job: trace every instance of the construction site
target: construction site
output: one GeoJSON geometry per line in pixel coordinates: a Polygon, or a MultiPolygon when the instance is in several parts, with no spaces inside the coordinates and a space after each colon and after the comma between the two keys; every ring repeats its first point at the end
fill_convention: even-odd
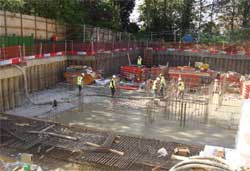
{"type": "MultiPolygon", "coordinates": [[[[187,170],[204,171],[209,170],[228,171],[239,170],[246,171],[250,169],[249,119],[250,115],[250,56],[249,45],[208,45],[196,43],[145,41],[130,39],[130,34],[88,26],[84,26],[83,40],[64,40],[65,31],[64,26],[60,26],[46,19],[44,33],[37,28],[37,22],[43,22],[43,18],[36,17],[34,32],[35,38],[44,36],[48,38],[56,34],[60,41],[42,42],[37,42],[31,45],[22,44],[15,46],[0,47],[0,170],[12,171],[81,170],[103,171],[108,170],[146,170],[159,171],[168,170],[172,171],[187,170]],[[183,90],[178,86],[181,81],[183,85],[183,90]],[[55,27],[54,31],[47,30],[55,27]]],[[[16,14],[0,10],[1,28],[5,33],[14,31],[15,27],[8,26],[20,19],[16,14]]],[[[21,34],[25,34],[25,26],[31,20],[28,15],[21,15],[21,34]]]]}

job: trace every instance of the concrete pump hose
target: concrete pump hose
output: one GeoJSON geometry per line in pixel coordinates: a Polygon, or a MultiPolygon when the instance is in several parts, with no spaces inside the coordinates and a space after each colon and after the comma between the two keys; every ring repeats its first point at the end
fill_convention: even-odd
{"type": "Polygon", "coordinates": [[[195,168],[199,168],[212,171],[229,171],[221,168],[218,168],[214,166],[210,166],[203,164],[190,164],[188,165],[184,165],[178,168],[171,170],[169,171],[185,171],[190,170],[195,168]]]}
{"type": "Polygon", "coordinates": [[[201,164],[205,164],[214,166],[218,167],[222,167],[220,168],[227,170],[233,170],[229,167],[231,166],[224,160],[217,157],[205,157],[193,156],[195,157],[190,157],[189,160],[182,161],[178,163],[169,170],[171,171],[175,171],[173,170],[184,165],[190,164],[195,162],[201,164]]]}
{"type": "Polygon", "coordinates": [[[195,160],[190,160],[184,161],[179,163],[173,167],[171,168],[176,169],[185,165],[196,164],[198,164],[210,166],[218,168],[225,170],[230,171],[230,170],[229,166],[219,163],[212,161],[207,160],[203,160],[193,159],[195,160]]]}
{"type": "Polygon", "coordinates": [[[17,69],[21,71],[24,77],[24,84],[25,92],[25,96],[29,101],[31,104],[36,105],[48,105],[53,103],[51,101],[40,103],[36,103],[33,101],[32,100],[30,97],[28,90],[27,80],[27,76],[25,71],[24,68],[21,67],[17,65],[14,65],[17,69]]]}
{"type": "Polygon", "coordinates": [[[35,104],[31,99],[29,95],[27,83],[27,78],[25,70],[21,67],[17,65],[14,65],[17,69],[21,71],[24,77],[24,83],[25,93],[25,97],[33,104],[35,104]]]}
{"type": "Polygon", "coordinates": [[[230,166],[230,163],[226,161],[226,160],[215,156],[213,157],[205,157],[197,156],[193,156],[191,157],[190,158],[190,159],[194,159],[209,160],[216,161],[220,163],[224,164],[228,166],[230,166]]]}
{"type": "MultiPolygon", "coordinates": [[[[143,100],[141,99],[147,100],[154,99],[154,97],[136,97],[122,96],[115,96],[114,98],[124,99],[137,100],[143,100]]],[[[105,97],[111,97],[111,95],[101,94],[87,94],[83,95],[87,97],[88,96],[105,97]]]]}

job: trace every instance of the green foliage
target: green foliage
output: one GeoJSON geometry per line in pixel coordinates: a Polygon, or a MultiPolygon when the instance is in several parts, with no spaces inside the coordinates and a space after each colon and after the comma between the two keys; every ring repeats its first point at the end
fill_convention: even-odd
{"type": "Polygon", "coordinates": [[[140,20],[144,22],[143,26],[143,30],[147,32],[155,32],[159,33],[159,38],[164,39],[169,41],[174,39],[174,33],[178,30],[183,36],[185,33],[189,33],[189,30],[193,27],[192,24],[193,13],[192,12],[192,6],[194,2],[194,0],[158,0],[160,1],[154,0],[145,0],[145,3],[140,7],[141,11],[141,13],[140,20]],[[167,33],[162,34],[164,31],[165,33],[167,29],[167,33]]]}
{"type": "Polygon", "coordinates": [[[127,27],[127,31],[131,33],[138,33],[140,29],[138,25],[135,23],[130,23],[127,27]]]}
{"type": "Polygon", "coordinates": [[[1,10],[6,10],[14,12],[21,12],[26,14],[35,15],[52,19],[56,20],[63,23],[64,22],[74,26],[85,24],[89,24],[94,26],[103,27],[119,30],[127,29],[129,22],[129,16],[132,11],[134,7],[135,0],[124,1],[114,0],[100,0],[96,1],[90,0],[0,0],[0,4],[1,10]]]}
{"type": "Polygon", "coordinates": [[[16,46],[20,45],[31,46],[34,44],[34,40],[32,36],[27,36],[23,37],[19,36],[12,35],[14,36],[0,36],[0,45],[3,46],[16,46]]]}
{"type": "Polygon", "coordinates": [[[133,10],[135,5],[135,0],[112,0],[112,1],[115,7],[116,5],[118,10],[117,12],[119,13],[117,13],[120,19],[121,28],[124,30],[129,31],[128,28],[130,23],[129,20],[130,12],[131,14],[133,10]]]}
{"type": "Polygon", "coordinates": [[[21,0],[0,0],[0,10],[7,9],[14,12],[18,12],[22,9],[23,3],[23,1],[21,0]]]}
{"type": "Polygon", "coordinates": [[[201,34],[200,37],[200,41],[198,42],[207,44],[210,43],[228,43],[229,41],[229,40],[228,36],[216,34],[212,34],[206,33],[205,34],[201,34]]]}
{"type": "Polygon", "coordinates": [[[229,32],[228,35],[230,37],[230,41],[235,43],[239,43],[249,41],[250,39],[250,29],[240,29],[242,30],[232,31],[234,32],[229,32]]]}
{"type": "Polygon", "coordinates": [[[193,22],[192,24],[193,16],[194,14],[192,10],[194,2],[194,0],[184,0],[184,1],[181,8],[181,19],[180,28],[183,35],[187,33],[190,33],[189,29],[191,29],[193,22]]]}
{"type": "Polygon", "coordinates": [[[242,27],[247,28],[249,28],[250,26],[250,2],[249,0],[238,0],[240,1],[239,4],[239,14],[241,17],[242,18],[241,23],[242,27]]]}

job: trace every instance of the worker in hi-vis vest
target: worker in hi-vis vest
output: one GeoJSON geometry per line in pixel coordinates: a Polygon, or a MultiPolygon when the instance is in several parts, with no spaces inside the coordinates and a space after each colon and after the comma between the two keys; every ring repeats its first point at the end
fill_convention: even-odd
{"type": "Polygon", "coordinates": [[[160,79],[158,76],[155,81],[154,79],[154,81],[152,87],[153,93],[155,98],[156,96],[157,98],[158,86],[160,79]]]}
{"type": "Polygon", "coordinates": [[[82,75],[78,75],[77,78],[77,84],[79,91],[79,97],[81,95],[81,91],[84,83],[84,78],[85,74],[83,73],[80,74],[82,75]]]}
{"type": "Polygon", "coordinates": [[[109,84],[109,87],[111,91],[112,98],[113,98],[116,90],[116,81],[115,80],[116,76],[114,75],[113,75],[111,80],[109,84]]]}
{"type": "Polygon", "coordinates": [[[184,82],[181,78],[180,76],[178,79],[177,87],[178,91],[178,96],[177,94],[178,98],[182,98],[182,100],[184,96],[185,84],[184,82]]]}
{"type": "Polygon", "coordinates": [[[137,65],[140,66],[142,65],[142,57],[140,55],[137,60],[137,65]]]}
{"type": "Polygon", "coordinates": [[[163,96],[165,94],[163,93],[165,88],[166,88],[166,80],[163,74],[160,74],[160,96],[163,96]]]}

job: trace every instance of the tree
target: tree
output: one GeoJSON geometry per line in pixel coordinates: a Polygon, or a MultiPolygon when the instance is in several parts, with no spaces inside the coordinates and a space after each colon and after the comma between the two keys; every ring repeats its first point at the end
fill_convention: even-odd
{"type": "Polygon", "coordinates": [[[240,0],[239,5],[239,14],[241,18],[241,27],[245,28],[249,28],[250,26],[250,1],[248,0],[240,0]]]}
{"type": "Polygon", "coordinates": [[[111,0],[113,3],[114,8],[119,9],[119,11],[118,12],[121,24],[121,29],[123,30],[127,30],[130,23],[129,21],[129,17],[133,10],[135,5],[135,0],[111,0]]]}
{"type": "Polygon", "coordinates": [[[240,19],[239,16],[239,1],[237,0],[222,0],[218,1],[219,12],[220,14],[218,18],[219,23],[221,23],[222,27],[226,28],[226,29],[231,31],[232,33],[236,28],[238,29],[240,25],[239,24],[240,19]]]}
{"type": "Polygon", "coordinates": [[[181,18],[180,29],[181,29],[183,34],[188,33],[189,33],[192,25],[193,17],[194,13],[193,12],[193,8],[194,0],[184,0],[182,7],[181,14],[181,18]]]}
{"type": "Polygon", "coordinates": [[[140,28],[139,27],[136,23],[129,23],[127,29],[128,32],[133,33],[134,33],[134,34],[139,32],[140,28]]]}
{"type": "Polygon", "coordinates": [[[144,22],[143,26],[143,30],[146,32],[156,32],[158,33],[153,33],[154,37],[158,37],[159,39],[164,38],[166,39],[164,40],[173,40],[175,34],[177,30],[179,30],[183,33],[184,32],[192,26],[192,14],[193,4],[194,0],[177,0],[179,1],[173,0],[145,0],[145,1],[140,8],[141,11],[140,20],[144,22]]]}
{"type": "Polygon", "coordinates": [[[109,28],[117,30],[126,30],[129,24],[129,16],[133,9],[135,4],[135,0],[98,0],[100,1],[92,0],[0,0],[0,7],[2,7],[2,10],[6,10],[14,12],[21,12],[25,14],[34,15],[54,19],[58,21],[67,23],[70,25],[75,25],[90,24],[94,26],[103,27],[109,28]]]}
{"type": "Polygon", "coordinates": [[[20,12],[21,9],[23,5],[23,1],[19,0],[0,0],[0,10],[6,10],[14,12],[20,12]]]}

